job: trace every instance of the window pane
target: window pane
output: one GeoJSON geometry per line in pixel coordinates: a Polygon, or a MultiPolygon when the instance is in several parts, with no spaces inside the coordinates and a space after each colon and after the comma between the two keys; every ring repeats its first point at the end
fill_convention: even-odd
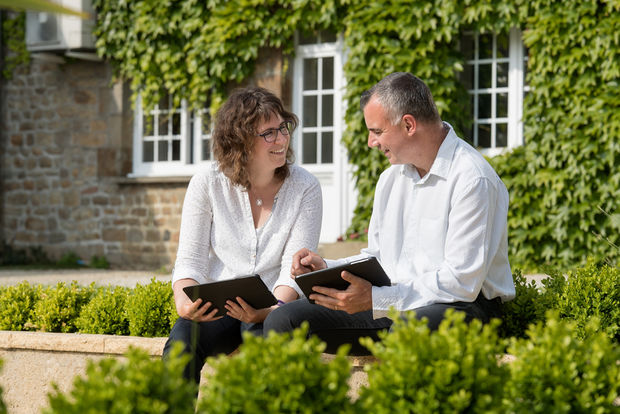
{"type": "Polygon", "coordinates": [[[210,140],[211,139],[203,139],[202,142],[202,160],[204,161],[209,160],[211,159],[210,140]]]}
{"type": "Polygon", "coordinates": [[[334,98],[333,95],[322,95],[322,126],[333,126],[333,102],[334,98]]]}
{"type": "Polygon", "coordinates": [[[153,162],[154,160],[154,143],[151,141],[146,141],[144,142],[143,143],[143,162],[153,162]]]}
{"type": "Polygon", "coordinates": [[[487,59],[492,58],[492,38],[493,38],[492,34],[484,34],[479,36],[479,50],[478,48],[479,55],[479,59],[487,59]]]}
{"type": "Polygon", "coordinates": [[[161,140],[159,141],[158,142],[158,155],[157,160],[160,161],[167,161],[168,159],[168,141],[166,140],[161,140]]]}
{"type": "Polygon", "coordinates": [[[497,58],[501,58],[508,57],[509,55],[509,42],[507,33],[503,33],[498,35],[497,35],[496,39],[497,45],[496,56],[497,58]]]}
{"type": "Polygon", "coordinates": [[[180,161],[180,155],[181,141],[179,140],[173,140],[172,143],[172,160],[175,161],[180,161]]]}
{"type": "Polygon", "coordinates": [[[317,138],[316,133],[304,133],[303,136],[302,155],[303,153],[302,163],[309,164],[313,164],[317,162],[317,138]]]}
{"type": "Polygon", "coordinates": [[[477,142],[478,147],[487,148],[489,148],[491,143],[491,133],[490,129],[491,125],[487,124],[479,124],[478,127],[478,144],[477,142]]]}
{"type": "Polygon", "coordinates": [[[311,58],[309,59],[304,59],[303,85],[303,90],[316,90],[318,86],[318,58],[311,58]]]}
{"type": "Polygon", "coordinates": [[[479,82],[478,89],[492,88],[492,64],[480,64],[479,67],[479,82]]]}
{"type": "Polygon", "coordinates": [[[150,115],[145,115],[143,118],[143,135],[146,136],[152,136],[154,133],[154,119],[153,115],[148,114],[150,115]]]}
{"type": "Polygon", "coordinates": [[[474,74],[473,65],[467,65],[467,63],[464,67],[464,70],[462,74],[461,73],[461,78],[462,82],[467,90],[470,90],[474,88],[474,74]]]}
{"type": "Polygon", "coordinates": [[[299,44],[302,45],[313,44],[318,43],[318,34],[317,32],[311,33],[305,32],[300,34],[299,39],[299,44]]]}
{"type": "Polygon", "coordinates": [[[320,32],[321,38],[321,43],[333,43],[337,41],[337,35],[335,32],[329,31],[322,31],[320,32]]]}
{"type": "Polygon", "coordinates": [[[492,104],[491,94],[480,94],[478,97],[478,119],[491,118],[491,114],[492,114],[491,110],[492,104]]]}
{"type": "Polygon", "coordinates": [[[473,35],[469,34],[464,34],[461,39],[461,52],[463,53],[465,60],[473,60],[474,58],[475,46],[474,39],[473,35]]]}
{"type": "Polygon", "coordinates": [[[322,89],[333,89],[334,65],[334,60],[333,56],[328,58],[322,58],[323,65],[322,82],[322,89]]]}
{"type": "Polygon", "coordinates": [[[508,65],[510,65],[506,62],[507,63],[498,63],[497,66],[497,70],[496,87],[507,87],[508,85],[508,73],[509,69],[508,65]]]}
{"type": "Polygon", "coordinates": [[[169,117],[168,114],[163,113],[165,114],[160,114],[158,118],[158,125],[159,129],[158,130],[157,135],[168,135],[168,121],[169,117]]]}
{"type": "Polygon", "coordinates": [[[317,104],[317,96],[303,96],[303,127],[317,127],[317,111],[318,113],[317,104]]]}
{"type": "Polygon", "coordinates": [[[508,108],[508,94],[506,93],[500,93],[496,95],[496,101],[497,105],[496,112],[496,117],[498,118],[507,117],[508,115],[507,106],[508,108]]]}
{"type": "Polygon", "coordinates": [[[179,135],[181,130],[181,114],[179,113],[174,113],[172,119],[172,134],[175,135],[179,135]]]}
{"type": "Polygon", "coordinates": [[[323,132],[322,135],[321,161],[324,164],[329,163],[333,163],[333,132],[323,132]]]}
{"type": "Polygon", "coordinates": [[[496,125],[496,147],[506,147],[507,145],[507,124],[505,123],[500,123],[496,125]]]}

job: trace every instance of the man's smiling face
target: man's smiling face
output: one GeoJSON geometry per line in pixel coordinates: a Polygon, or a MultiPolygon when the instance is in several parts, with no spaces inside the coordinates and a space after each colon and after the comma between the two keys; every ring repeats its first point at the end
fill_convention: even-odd
{"type": "Polygon", "coordinates": [[[363,112],[367,128],[369,132],[368,139],[368,146],[372,148],[377,148],[385,154],[391,164],[402,164],[409,163],[406,159],[408,154],[411,150],[406,128],[402,120],[395,125],[392,124],[383,107],[373,95],[364,108],[363,112]]]}

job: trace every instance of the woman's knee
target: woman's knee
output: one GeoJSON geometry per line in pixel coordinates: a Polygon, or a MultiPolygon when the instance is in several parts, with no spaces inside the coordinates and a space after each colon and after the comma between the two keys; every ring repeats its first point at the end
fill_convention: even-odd
{"type": "Polygon", "coordinates": [[[288,304],[277,308],[271,311],[263,323],[263,333],[266,337],[269,331],[282,332],[287,332],[294,329],[292,321],[290,317],[291,313],[286,311],[288,310],[285,308],[290,307],[288,304]]]}

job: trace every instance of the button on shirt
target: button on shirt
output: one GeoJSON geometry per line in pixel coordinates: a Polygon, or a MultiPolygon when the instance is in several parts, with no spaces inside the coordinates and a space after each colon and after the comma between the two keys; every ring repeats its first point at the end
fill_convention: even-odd
{"type": "Polygon", "coordinates": [[[211,168],[192,177],[186,193],[183,208],[179,244],[172,281],[187,278],[203,283],[225,280],[252,274],[259,274],[266,285],[272,292],[279,284],[293,287],[301,296],[301,292],[290,276],[292,254],[304,247],[316,251],[320,232],[322,215],[322,202],[321,189],[317,179],[301,167],[289,165],[290,175],[286,178],[276,196],[272,211],[266,223],[261,228],[255,229],[248,194],[242,187],[233,184],[214,164],[211,168]]]}
{"type": "Polygon", "coordinates": [[[415,309],[435,303],[450,303],[459,301],[474,302],[480,292],[488,299],[499,297],[505,301],[514,298],[515,290],[507,253],[507,215],[509,196],[505,186],[493,169],[478,151],[457,136],[451,127],[429,171],[423,178],[412,165],[394,165],[382,173],[377,185],[368,235],[368,248],[362,250],[360,255],[335,261],[326,260],[328,267],[368,256],[376,256],[393,283],[391,287],[372,287],[373,314],[375,318],[385,316],[392,306],[401,311],[415,309]]]}

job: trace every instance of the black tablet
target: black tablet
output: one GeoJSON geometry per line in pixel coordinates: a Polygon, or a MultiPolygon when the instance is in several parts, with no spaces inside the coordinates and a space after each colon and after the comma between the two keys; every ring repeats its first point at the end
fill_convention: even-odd
{"type": "MultiPolygon", "coordinates": [[[[343,290],[347,288],[350,283],[341,278],[341,272],[345,270],[372,283],[375,286],[390,286],[391,282],[378,261],[375,257],[369,257],[341,265],[300,275],[295,277],[296,282],[307,297],[313,293],[312,286],[320,286],[343,290]]],[[[311,299],[310,303],[314,303],[311,299]]]]}
{"type": "Polygon", "coordinates": [[[218,309],[216,316],[223,316],[228,312],[224,306],[227,300],[236,301],[236,297],[241,297],[249,304],[256,309],[262,309],[276,304],[277,300],[261,279],[259,275],[255,275],[245,276],[234,279],[184,287],[183,290],[192,301],[202,297],[203,303],[211,302],[212,306],[208,312],[214,307],[218,309]]]}

